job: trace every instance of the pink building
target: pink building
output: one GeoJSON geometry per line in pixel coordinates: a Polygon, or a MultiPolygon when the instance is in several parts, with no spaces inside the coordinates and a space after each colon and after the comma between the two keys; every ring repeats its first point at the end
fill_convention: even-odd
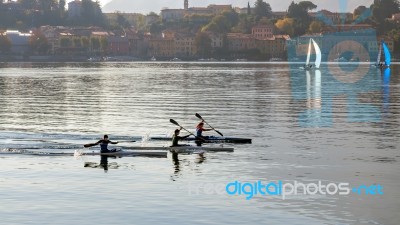
{"type": "Polygon", "coordinates": [[[118,55],[128,55],[130,52],[129,41],[127,37],[110,36],[109,38],[108,36],[108,48],[107,50],[109,54],[118,55]]]}
{"type": "Polygon", "coordinates": [[[274,33],[274,28],[272,26],[262,25],[257,25],[252,28],[252,34],[254,37],[254,38],[262,40],[263,39],[268,39],[273,38],[274,33]]]}

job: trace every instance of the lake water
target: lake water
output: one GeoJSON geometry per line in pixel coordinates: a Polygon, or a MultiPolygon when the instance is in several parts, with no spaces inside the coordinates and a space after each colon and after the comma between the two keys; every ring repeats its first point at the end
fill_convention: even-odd
{"type": "MultiPolygon", "coordinates": [[[[326,64],[316,71],[303,71],[298,65],[273,63],[80,63],[49,64],[9,63],[0,65],[0,163],[1,167],[0,186],[1,199],[0,210],[1,224],[273,224],[398,224],[400,207],[400,102],[400,67],[394,64],[390,70],[381,71],[367,64],[326,64]],[[35,156],[24,154],[8,154],[11,152],[35,151],[56,152],[82,150],[82,145],[96,141],[104,134],[109,134],[111,140],[119,140],[118,148],[140,145],[153,146],[165,146],[170,143],[145,141],[149,135],[170,135],[176,127],[168,121],[171,117],[192,132],[198,120],[194,113],[199,114],[226,136],[251,137],[254,143],[240,145],[222,144],[236,149],[231,153],[206,153],[205,158],[194,155],[179,155],[179,159],[134,157],[108,158],[108,171],[98,166],[100,156],[35,156]],[[383,193],[350,193],[346,195],[329,194],[277,196],[259,194],[248,200],[244,194],[229,195],[225,190],[226,185],[235,181],[244,182],[324,183],[348,183],[350,187],[377,185],[383,186],[383,193]],[[134,143],[128,141],[138,140],[143,136],[145,140],[134,143]]],[[[219,135],[209,130],[209,135],[219,135]]]]}

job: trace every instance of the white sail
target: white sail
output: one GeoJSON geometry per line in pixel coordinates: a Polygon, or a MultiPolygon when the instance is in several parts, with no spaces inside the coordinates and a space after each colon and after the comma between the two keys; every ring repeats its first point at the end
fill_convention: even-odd
{"type": "Polygon", "coordinates": [[[321,51],[317,43],[312,39],[311,39],[313,43],[314,49],[315,49],[316,55],[315,67],[318,68],[320,67],[322,56],[321,51]]]}
{"type": "Polygon", "coordinates": [[[308,66],[310,61],[311,51],[311,40],[310,38],[308,49],[307,57],[306,62],[306,66],[308,66]]]}
{"type": "Polygon", "coordinates": [[[382,50],[382,44],[379,44],[379,49],[377,59],[376,65],[379,65],[381,60],[382,50]]]}

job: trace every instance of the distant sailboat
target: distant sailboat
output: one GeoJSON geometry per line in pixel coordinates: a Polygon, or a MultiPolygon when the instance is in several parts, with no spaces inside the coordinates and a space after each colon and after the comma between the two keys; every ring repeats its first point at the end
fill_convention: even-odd
{"type": "Polygon", "coordinates": [[[315,68],[319,69],[318,68],[320,67],[322,56],[321,51],[317,43],[311,38],[310,38],[307,55],[306,63],[304,67],[306,69],[311,69],[313,67],[310,63],[311,53],[312,45],[313,45],[315,52],[316,57],[315,62],[315,68]]]}
{"type": "Polygon", "coordinates": [[[377,59],[376,66],[381,67],[385,67],[383,66],[389,67],[391,63],[391,56],[390,51],[385,42],[382,39],[380,46],[379,44],[379,49],[377,59]],[[383,58],[382,60],[382,56],[383,54],[383,58]]]}

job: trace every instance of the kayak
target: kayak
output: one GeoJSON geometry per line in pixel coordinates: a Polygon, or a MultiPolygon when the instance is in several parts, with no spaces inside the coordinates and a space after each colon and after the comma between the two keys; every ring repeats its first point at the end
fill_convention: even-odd
{"type": "MultiPolygon", "coordinates": [[[[227,137],[211,136],[207,136],[203,142],[208,143],[227,143],[246,144],[251,144],[253,139],[245,138],[227,137]]],[[[171,141],[172,139],[172,137],[162,136],[154,136],[149,138],[151,139],[149,140],[158,141],[171,141]]],[[[195,141],[195,138],[193,137],[189,137],[183,140],[190,141],[195,141]]]]}
{"type": "Polygon", "coordinates": [[[15,151],[1,152],[0,154],[8,155],[15,154],[25,155],[36,156],[73,156],[77,157],[82,156],[113,156],[118,157],[129,156],[133,157],[137,156],[148,157],[167,157],[167,151],[128,151],[120,150],[115,152],[101,153],[98,151],[76,151],[75,149],[75,152],[60,152],[38,151],[21,151],[19,152],[15,151]]]}
{"type": "Polygon", "coordinates": [[[188,153],[197,151],[214,152],[233,152],[235,148],[223,147],[203,147],[199,146],[181,145],[183,146],[171,147],[158,147],[144,146],[146,147],[139,146],[127,147],[123,147],[124,149],[135,150],[163,150],[173,152],[179,152],[183,153],[184,152],[188,152],[188,153]]]}
{"type": "Polygon", "coordinates": [[[120,150],[120,151],[104,153],[96,152],[90,152],[86,153],[78,154],[78,156],[82,155],[83,156],[91,156],[95,155],[108,156],[114,156],[118,157],[127,156],[135,156],[154,157],[167,157],[167,152],[165,151],[126,151],[120,150]]]}

